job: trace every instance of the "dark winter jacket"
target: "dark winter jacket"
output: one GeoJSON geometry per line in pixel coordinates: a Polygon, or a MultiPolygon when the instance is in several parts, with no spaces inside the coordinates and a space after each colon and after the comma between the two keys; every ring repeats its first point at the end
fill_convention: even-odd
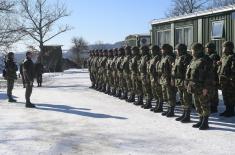
{"type": "Polygon", "coordinates": [[[8,59],[5,65],[6,75],[5,79],[6,78],[8,80],[13,80],[17,79],[17,75],[16,72],[18,69],[17,65],[15,63],[12,59],[8,59]]]}
{"type": "Polygon", "coordinates": [[[23,63],[23,75],[26,83],[29,83],[34,81],[34,76],[35,78],[34,73],[34,64],[32,60],[27,58],[26,58],[23,63]]]}

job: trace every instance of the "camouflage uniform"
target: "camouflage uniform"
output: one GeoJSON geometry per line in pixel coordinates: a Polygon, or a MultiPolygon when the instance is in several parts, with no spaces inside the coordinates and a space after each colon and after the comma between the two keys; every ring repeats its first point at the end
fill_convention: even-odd
{"type": "Polygon", "coordinates": [[[121,64],[121,68],[123,71],[123,76],[122,80],[123,86],[122,84],[123,88],[123,96],[120,98],[123,99],[128,100],[128,95],[131,90],[132,85],[131,80],[130,70],[129,66],[129,62],[131,58],[131,48],[132,47],[128,46],[126,47],[125,48],[125,56],[121,64]]]}
{"type": "Polygon", "coordinates": [[[219,66],[220,64],[218,71],[219,78],[219,82],[222,92],[224,103],[226,107],[226,110],[222,113],[219,115],[222,116],[229,117],[234,116],[235,97],[234,93],[235,91],[235,55],[233,52],[234,46],[233,42],[228,42],[230,41],[223,43],[223,54],[219,63],[218,61],[219,66]]]}
{"type": "Polygon", "coordinates": [[[124,82],[123,84],[123,71],[121,67],[122,62],[124,58],[124,54],[125,52],[124,48],[119,48],[118,52],[118,56],[119,56],[117,59],[117,61],[115,65],[116,65],[115,69],[117,70],[117,78],[118,76],[117,85],[117,90],[116,97],[120,97],[119,98],[121,97],[123,92],[123,88],[125,84],[124,82]]]}
{"type": "Polygon", "coordinates": [[[142,55],[139,67],[139,71],[141,76],[142,88],[144,97],[146,101],[146,104],[141,107],[147,109],[148,109],[152,107],[151,103],[152,99],[151,83],[150,78],[148,73],[147,75],[147,67],[150,59],[149,48],[148,46],[143,46],[142,45],[141,50],[142,55]]]}
{"type": "Polygon", "coordinates": [[[168,105],[168,109],[167,111],[162,113],[163,116],[172,117],[174,116],[174,110],[176,102],[176,91],[175,87],[171,85],[171,79],[172,63],[174,62],[173,51],[173,47],[168,44],[164,44],[162,47],[162,57],[159,67],[161,71],[160,83],[162,87],[162,91],[164,100],[166,101],[168,105]]]}
{"type": "Polygon", "coordinates": [[[113,79],[112,72],[111,64],[113,60],[113,50],[109,50],[108,55],[108,59],[106,65],[106,69],[107,73],[106,76],[107,82],[106,80],[107,85],[105,94],[110,94],[111,92],[111,88],[113,83],[113,79]]]}
{"type": "Polygon", "coordinates": [[[200,121],[192,126],[201,129],[199,130],[204,130],[209,128],[208,123],[208,118],[210,114],[210,110],[209,95],[208,91],[211,86],[211,83],[213,75],[212,69],[210,65],[205,58],[204,53],[204,48],[202,44],[196,43],[192,46],[192,51],[193,59],[187,69],[186,76],[186,80],[188,81],[187,90],[188,92],[193,94],[195,107],[200,117],[200,121]]]}
{"type": "Polygon", "coordinates": [[[112,83],[112,90],[111,95],[116,95],[116,91],[118,86],[118,80],[117,73],[116,64],[118,57],[118,49],[114,49],[113,52],[114,50],[114,58],[113,58],[111,63],[112,75],[113,78],[112,83]]]}
{"type": "Polygon", "coordinates": [[[211,111],[213,113],[218,112],[217,108],[219,103],[218,88],[218,75],[217,73],[218,67],[217,63],[220,59],[219,55],[216,52],[216,48],[215,44],[210,42],[206,46],[206,55],[207,61],[210,61],[211,63],[211,67],[213,68],[214,78],[212,88],[211,86],[209,93],[210,93],[209,97],[210,95],[211,111]]]}
{"type": "Polygon", "coordinates": [[[151,109],[151,111],[158,112],[162,112],[162,107],[163,99],[161,85],[159,83],[159,74],[157,72],[157,65],[161,60],[161,52],[159,47],[157,46],[152,46],[151,49],[151,55],[152,57],[149,62],[148,65],[147,69],[149,77],[150,77],[151,85],[151,90],[153,97],[156,101],[156,105],[155,107],[151,109]]]}
{"type": "Polygon", "coordinates": [[[94,79],[93,69],[92,71],[94,56],[94,51],[90,51],[90,55],[87,62],[88,62],[88,69],[90,76],[91,83],[91,87],[89,88],[94,88],[95,84],[94,79]]]}
{"type": "Polygon", "coordinates": [[[17,78],[17,76],[16,71],[18,70],[17,66],[14,61],[14,53],[10,52],[9,54],[8,52],[8,59],[5,64],[6,75],[5,79],[6,77],[7,83],[7,91],[8,101],[11,102],[16,102],[15,98],[14,100],[12,96],[12,91],[14,87],[14,82],[17,78]]]}
{"type": "Polygon", "coordinates": [[[188,93],[187,91],[187,87],[185,87],[185,75],[187,68],[187,67],[190,63],[192,59],[192,56],[187,53],[187,46],[183,44],[178,44],[176,47],[177,55],[176,59],[172,68],[172,85],[176,86],[177,87],[180,99],[180,102],[182,106],[183,111],[183,115],[177,118],[176,120],[179,121],[184,122],[182,123],[190,122],[190,115],[192,103],[192,94],[188,93]]]}

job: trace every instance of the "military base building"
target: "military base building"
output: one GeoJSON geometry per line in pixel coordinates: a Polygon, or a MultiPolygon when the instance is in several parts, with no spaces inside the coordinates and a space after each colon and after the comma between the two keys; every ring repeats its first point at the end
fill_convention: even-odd
{"type": "Polygon", "coordinates": [[[158,45],[160,46],[166,43],[168,43],[175,47],[179,43],[183,43],[187,45],[189,50],[192,42],[198,42],[204,45],[210,41],[215,43],[216,45],[217,52],[221,55],[222,42],[227,41],[231,41],[235,43],[235,5],[230,5],[230,6],[203,11],[198,12],[194,13],[165,19],[153,20],[151,23],[152,28],[151,33],[151,40],[153,45],[158,45]]]}

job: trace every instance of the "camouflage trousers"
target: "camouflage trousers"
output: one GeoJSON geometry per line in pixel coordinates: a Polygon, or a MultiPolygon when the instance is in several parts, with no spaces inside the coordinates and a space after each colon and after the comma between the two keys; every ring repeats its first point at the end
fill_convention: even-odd
{"type": "Polygon", "coordinates": [[[12,91],[14,87],[14,80],[12,79],[8,79],[7,82],[7,95],[10,100],[12,97],[12,91]]]}
{"type": "Polygon", "coordinates": [[[176,88],[172,86],[169,84],[163,84],[165,85],[160,85],[162,86],[162,90],[163,96],[164,101],[166,101],[168,106],[170,107],[174,107],[176,103],[176,88]]]}
{"type": "Polygon", "coordinates": [[[123,91],[126,84],[126,83],[123,76],[123,72],[118,71],[118,90],[119,90],[123,91]]]}
{"type": "Polygon", "coordinates": [[[113,83],[113,79],[114,79],[112,75],[112,72],[111,71],[107,71],[107,75],[106,73],[107,79],[107,85],[110,89],[112,87],[113,83]]]}
{"type": "Polygon", "coordinates": [[[118,87],[118,78],[117,73],[118,72],[114,71],[112,73],[113,78],[113,82],[112,87],[113,89],[117,89],[118,87]]]}
{"type": "Polygon", "coordinates": [[[141,73],[141,78],[142,86],[143,94],[145,99],[152,99],[152,96],[151,83],[149,76],[145,74],[141,73]]]}
{"type": "Polygon", "coordinates": [[[225,81],[221,86],[222,93],[225,106],[226,105],[235,106],[235,94],[234,96],[235,89],[235,85],[234,85],[229,82],[225,83],[225,81]]]}
{"type": "Polygon", "coordinates": [[[124,72],[124,76],[123,80],[124,80],[126,84],[125,87],[125,91],[129,93],[127,94],[131,94],[132,88],[132,82],[130,73],[126,72],[124,72]]]}
{"type": "Polygon", "coordinates": [[[194,94],[193,92],[194,104],[196,108],[197,113],[198,111],[199,116],[209,116],[210,114],[210,110],[209,95],[204,96],[202,90],[203,89],[198,89],[197,92],[196,90],[194,94]]]}
{"type": "Polygon", "coordinates": [[[151,93],[152,91],[153,98],[155,98],[158,103],[162,103],[163,101],[162,91],[162,87],[161,86],[157,80],[158,79],[156,79],[152,76],[150,76],[151,86],[151,93]]]}
{"type": "Polygon", "coordinates": [[[180,100],[181,104],[181,105],[184,110],[191,109],[192,105],[192,94],[188,93],[186,88],[183,86],[179,86],[177,87],[178,91],[180,100]]]}
{"type": "Polygon", "coordinates": [[[141,80],[141,76],[137,74],[136,76],[135,74],[135,78],[132,74],[132,78],[134,79],[134,88],[135,86],[134,90],[135,89],[134,91],[137,96],[143,96],[142,84],[141,80]]]}
{"type": "Polygon", "coordinates": [[[217,86],[212,86],[209,91],[209,95],[210,97],[209,101],[211,105],[212,106],[213,106],[217,107],[219,103],[218,89],[217,86]]]}

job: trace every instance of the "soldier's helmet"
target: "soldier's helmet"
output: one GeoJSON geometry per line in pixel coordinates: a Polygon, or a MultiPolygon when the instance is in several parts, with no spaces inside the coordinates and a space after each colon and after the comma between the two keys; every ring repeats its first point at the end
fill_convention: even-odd
{"type": "Polygon", "coordinates": [[[216,45],[214,43],[210,42],[206,44],[205,48],[207,48],[213,51],[217,50],[216,49],[216,45]]]}
{"type": "Polygon", "coordinates": [[[109,50],[106,49],[102,50],[103,56],[108,56],[108,51],[109,50]]]}
{"type": "Polygon", "coordinates": [[[132,47],[132,55],[139,55],[139,48],[137,46],[133,46],[135,47],[132,47]]]}
{"type": "Polygon", "coordinates": [[[13,52],[9,52],[7,56],[9,58],[7,59],[12,59],[14,55],[14,53],[13,52]]]}
{"type": "Polygon", "coordinates": [[[125,55],[131,55],[131,46],[126,46],[125,49],[125,55]]]}
{"type": "Polygon", "coordinates": [[[99,56],[103,56],[103,50],[101,48],[99,51],[99,56]]]}
{"type": "Polygon", "coordinates": [[[125,50],[122,46],[120,49],[119,47],[118,54],[119,56],[123,56],[125,54],[125,50]]]}
{"type": "Polygon", "coordinates": [[[181,55],[187,53],[187,46],[184,44],[177,44],[175,48],[176,49],[178,50],[178,55],[181,55]]]}
{"type": "Polygon", "coordinates": [[[204,54],[204,50],[205,50],[202,44],[200,43],[193,43],[191,48],[192,50],[192,55],[197,58],[198,57],[202,57],[204,54]]]}
{"type": "Polygon", "coordinates": [[[162,50],[167,51],[171,51],[169,52],[173,51],[173,47],[169,44],[163,44],[161,48],[162,50]]]}
{"type": "Polygon", "coordinates": [[[160,47],[156,45],[153,45],[149,48],[151,48],[151,54],[154,56],[158,55],[159,53],[160,55],[160,47]]]}
{"type": "Polygon", "coordinates": [[[227,41],[223,43],[223,47],[227,47],[229,50],[233,51],[234,47],[234,43],[230,41],[227,41]]]}
{"type": "Polygon", "coordinates": [[[149,47],[147,46],[142,46],[141,49],[141,53],[142,55],[146,55],[149,54],[149,47]]]}

